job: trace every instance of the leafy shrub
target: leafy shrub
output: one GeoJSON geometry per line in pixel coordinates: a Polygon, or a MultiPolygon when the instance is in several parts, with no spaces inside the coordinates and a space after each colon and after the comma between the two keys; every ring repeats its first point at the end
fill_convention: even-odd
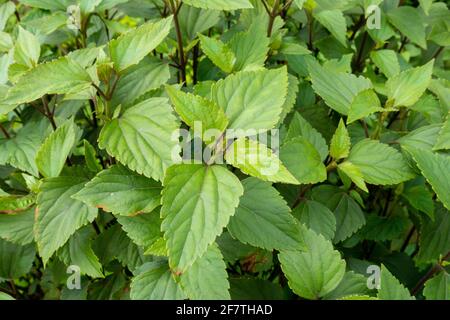
{"type": "Polygon", "coordinates": [[[247,298],[292,299],[449,299],[450,207],[450,71],[450,12],[445,2],[430,1],[344,0],[166,0],[2,0],[0,9],[0,127],[3,135],[0,144],[0,298],[37,299],[235,299],[247,298]]]}

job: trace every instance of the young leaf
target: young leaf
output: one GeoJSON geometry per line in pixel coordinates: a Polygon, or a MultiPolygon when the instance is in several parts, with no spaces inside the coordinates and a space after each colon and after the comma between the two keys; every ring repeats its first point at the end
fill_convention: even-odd
{"type": "Polygon", "coordinates": [[[365,217],[359,206],[354,199],[346,194],[343,194],[337,206],[334,211],[336,219],[336,233],[333,242],[338,243],[348,238],[362,227],[366,222],[365,217]]]}
{"type": "Polygon", "coordinates": [[[109,50],[111,58],[114,63],[114,68],[119,74],[129,67],[137,64],[149,53],[157,47],[166,37],[170,31],[173,18],[174,17],[170,16],[155,23],[153,22],[148,22],[129,32],[124,34],[118,38],[113,40],[109,44],[109,50]]]}
{"type": "Polygon", "coordinates": [[[100,208],[108,212],[119,215],[130,216],[146,212],[150,212],[160,205],[161,198],[160,194],[162,187],[160,183],[146,177],[139,175],[132,171],[120,165],[115,165],[101,172],[92,180],[86,184],[84,188],[72,196],[72,198],[79,200],[92,207],[100,208]]]}
{"type": "Polygon", "coordinates": [[[185,295],[175,281],[169,268],[166,261],[156,261],[147,263],[141,266],[137,272],[138,274],[132,279],[130,295],[131,299],[136,300],[180,300],[185,298],[185,295]]]}
{"type": "Polygon", "coordinates": [[[400,106],[409,107],[416,103],[423,94],[430,84],[434,63],[434,59],[425,65],[404,71],[388,79],[386,86],[388,98],[395,104],[392,106],[400,106]]]}
{"type": "Polygon", "coordinates": [[[161,224],[161,220],[158,212],[154,211],[149,213],[140,214],[136,216],[130,217],[119,216],[117,219],[122,226],[122,228],[133,241],[138,245],[146,248],[151,246],[157,242],[162,235],[160,229],[161,224]]]}
{"type": "Polygon", "coordinates": [[[235,34],[233,38],[228,43],[229,48],[233,51],[236,59],[233,68],[234,71],[249,70],[255,70],[263,68],[265,62],[268,54],[270,41],[266,34],[267,33],[266,29],[261,27],[262,26],[255,21],[250,27],[248,31],[235,34]]]}
{"type": "Polygon", "coordinates": [[[38,63],[41,51],[40,45],[39,41],[35,35],[19,26],[19,31],[17,40],[15,45],[14,54],[14,58],[16,63],[26,66],[29,68],[35,67],[38,63]]]}
{"type": "Polygon", "coordinates": [[[252,132],[260,130],[270,130],[278,123],[280,115],[282,111],[282,107],[286,99],[288,83],[287,69],[285,67],[277,69],[256,71],[241,72],[231,75],[213,85],[211,95],[214,102],[224,110],[229,120],[229,124],[228,128],[237,130],[235,134],[236,137],[250,134],[245,134],[246,130],[252,130],[252,132]],[[244,132],[239,135],[240,128],[244,132]]]}
{"type": "Polygon", "coordinates": [[[322,162],[319,154],[312,144],[303,137],[298,137],[283,144],[280,150],[280,158],[282,162],[297,180],[300,184],[317,183],[325,180],[327,175],[325,166],[322,162]]]}
{"type": "Polygon", "coordinates": [[[98,209],[89,207],[82,202],[70,197],[83,188],[85,183],[88,181],[84,176],[62,175],[58,177],[47,179],[41,185],[37,200],[35,232],[35,237],[38,247],[39,253],[45,264],[56,250],[63,246],[76,230],[85,225],[93,221],[97,215],[98,209]]]}
{"type": "Polygon", "coordinates": [[[230,73],[233,69],[236,59],[235,55],[228,45],[219,40],[212,38],[207,37],[200,34],[199,33],[199,37],[201,42],[201,47],[204,52],[211,61],[226,73],[230,73]]]}
{"type": "Polygon", "coordinates": [[[90,87],[92,81],[88,73],[78,64],[67,57],[63,57],[53,61],[39,65],[29,71],[19,78],[18,82],[10,89],[6,98],[2,103],[12,105],[17,105],[33,101],[47,94],[63,94],[80,91],[90,87]]]}
{"type": "Polygon", "coordinates": [[[288,131],[284,140],[286,142],[290,140],[300,136],[304,137],[307,141],[313,145],[320,155],[321,160],[324,161],[328,155],[328,147],[326,141],[320,133],[307,121],[296,111],[290,123],[288,131]]]}
{"type": "Polygon", "coordinates": [[[228,10],[247,9],[254,8],[249,0],[229,0],[225,1],[219,0],[184,0],[182,1],[188,5],[200,8],[216,10],[228,10]]]}
{"type": "Polygon", "coordinates": [[[307,251],[282,251],[278,256],[283,272],[287,278],[289,286],[295,293],[304,298],[311,299],[319,299],[336,288],[344,276],[346,263],[342,260],[339,252],[334,250],[332,244],[321,235],[317,235],[314,231],[305,228],[304,235],[307,247],[307,251]]]}
{"type": "Polygon", "coordinates": [[[441,150],[446,149],[446,150],[450,149],[450,111],[447,116],[446,120],[442,127],[435,145],[434,146],[433,150],[441,150]]]}
{"type": "Polygon", "coordinates": [[[235,215],[231,218],[227,228],[231,235],[240,241],[251,245],[269,250],[290,250],[301,249],[303,242],[300,228],[298,223],[290,213],[290,209],[275,188],[272,187],[269,183],[261,181],[255,178],[248,178],[242,181],[244,188],[244,193],[241,199],[235,215]]]}
{"type": "Polygon", "coordinates": [[[363,90],[356,95],[351,103],[350,107],[348,112],[347,125],[355,121],[366,117],[372,114],[372,113],[384,111],[384,110],[381,106],[380,100],[372,88],[367,90],[363,90]]]}
{"type": "Polygon", "coordinates": [[[243,188],[239,180],[225,168],[216,165],[210,166],[181,164],[172,166],[167,170],[162,195],[162,201],[161,216],[163,220],[161,228],[165,233],[164,237],[167,241],[167,247],[169,255],[169,261],[171,268],[177,274],[183,273],[200,257],[206,252],[208,247],[222,231],[229,222],[229,218],[233,215],[243,193],[243,188]]]}
{"type": "Polygon", "coordinates": [[[39,170],[45,178],[50,178],[59,176],[63,168],[67,158],[70,154],[75,144],[77,137],[77,127],[73,121],[74,120],[69,120],[60,126],[49,136],[47,138],[41,146],[36,156],[36,163],[39,170]]]}
{"type": "Polygon", "coordinates": [[[418,9],[408,6],[400,6],[396,8],[391,10],[387,14],[390,23],[396,27],[401,33],[408,38],[414,43],[418,45],[425,50],[427,46],[424,23],[422,17],[419,13],[418,9]]]}
{"type": "Polygon", "coordinates": [[[366,192],[369,192],[365,183],[362,172],[361,172],[360,168],[349,161],[345,161],[345,162],[339,164],[338,167],[338,172],[341,171],[352,180],[352,182],[362,190],[366,192]]]}
{"type": "Polygon", "coordinates": [[[93,229],[89,226],[83,228],[76,232],[60,250],[58,255],[66,265],[77,265],[82,273],[94,278],[100,278],[104,277],[102,270],[102,266],[100,263],[98,258],[93,251],[91,246],[93,229]]]}
{"type": "Polygon", "coordinates": [[[34,217],[34,213],[35,209],[33,205],[33,207],[21,212],[13,214],[0,214],[0,238],[8,241],[14,243],[21,245],[25,245],[31,243],[34,239],[33,235],[34,217]]]}
{"type": "Polygon", "coordinates": [[[391,185],[400,183],[414,178],[414,174],[411,170],[401,153],[395,149],[387,145],[374,140],[365,139],[356,144],[351,150],[349,155],[348,160],[359,168],[365,181],[371,184],[378,185],[391,185]]]}
{"type": "Polygon", "coordinates": [[[425,284],[423,293],[427,300],[450,300],[450,275],[445,271],[443,271],[426,282],[425,284]]]}
{"type": "Polygon", "coordinates": [[[204,255],[196,260],[194,264],[183,274],[180,277],[180,285],[189,299],[198,300],[211,300],[215,299],[222,300],[230,300],[228,276],[226,270],[226,266],[221,253],[216,244],[212,244],[208,249],[204,255]]]}
{"type": "Polygon", "coordinates": [[[195,124],[200,125],[201,123],[202,136],[203,140],[208,145],[218,138],[214,136],[206,136],[208,130],[217,130],[218,135],[224,131],[228,124],[228,120],[222,108],[218,107],[215,103],[202,97],[180,91],[170,86],[166,86],[166,90],[170,98],[175,110],[180,116],[183,121],[192,128],[196,128],[195,124]]]}
{"type": "Polygon", "coordinates": [[[346,36],[347,28],[346,21],[342,11],[336,9],[334,10],[324,10],[317,12],[319,13],[314,13],[314,18],[328,30],[343,46],[347,46],[346,36]]]}
{"type": "Polygon", "coordinates": [[[336,160],[348,157],[350,150],[351,143],[349,135],[346,127],[342,119],[341,119],[339,123],[338,127],[334,135],[331,140],[330,149],[330,155],[336,160]]]}
{"type": "Polygon", "coordinates": [[[323,235],[325,239],[331,241],[334,237],[336,229],[336,219],[333,212],[329,210],[326,206],[318,202],[310,200],[306,200],[301,202],[297,208],[293,212],[294,216],[303,224],[308,228],[314,231],[318,234],[323,235]]]}
{"type": "Polygon", "coordinates": [[[450,193],[447,191],[450,190],[450,171],[447,169],[450,168],[450,158],[427,150],[408,147],[406,149],[413,157],[423,175],[430,184],[436,193],[438,198],[444,205],[448,209],[450,209],[450,193]]]}
{"type": "Polygon", "coordinates": [[[272,150],[263,144],[251,139],[245,138],[236,139],[227,150],[225,156],[225,160],[230,164],[247,174],[262,179],[260,180],[275,182],[295,184],[299,183],[293,175],[286,168],[279,159],[276,154],[273,154],[272,150]]]}
{"type": "Polygon", "coordinates": [[[350,106],[355,96],[361,91],[372,88],[371,81],[363,77],[356,77],[355,75],[331,70],[321,66],[317,62],[309,64],[309,70],[312,82],[312,85],[315,92],[322,97],[327,105],[338,112],[344,115],[348,114],[350,106]]]}
{"type": "Polygon", "coordinates": [[[25,275],[31,270],[32,266],[35,256],[35,246],[31,244],[24,246],[20,246],[4,240],[0,239],[0,278],[7,279],[17,279],[25,275]]]}
{"type": "Polygon", "coordinates": [[[375,64],[386,77],[390,78],[400,73],[400,66],[396,52],[392,50],[388,49],[381,49],[383,50],[372,51],[370,55],[372,60],[375,64]]]}
{"type": "Polygon", "coordinates": [[[99,137],[99,147],[106,150],[112,156],[116,157],[118,161],[127,166],[132,170],[156,180],[162,180],[166,169],[174,163],[180,160],[179,154],[180,148],[177,139],[172,138],[175,131],[179,129],[179,124],[166,98],[151,98],[125,110],[119,117],[108,122],[102,130],[99,137]]]}
{"type": "Polygon", "coordinates": [[[382,300],[415,300],[411,296],[409,292],[389,271],[383,264],[381,270],[380,288],[378,291],[378,298],[382,300]]]}

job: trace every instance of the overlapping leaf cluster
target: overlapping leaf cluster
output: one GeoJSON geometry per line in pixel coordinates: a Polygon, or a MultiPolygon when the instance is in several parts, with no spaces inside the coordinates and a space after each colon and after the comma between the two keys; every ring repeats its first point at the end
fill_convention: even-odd
{"type": "Polygon", "coordinates": [[[450,215],[450,10],[444,1],[323,0],[1,0],[0,5],[0,231],[0,299],[450,299],[450,215]],[[188,152],[194,144],[209,152],[209,157],[199,159],[188,152]],[[267,133],[278,145],[254,139],[252,132],[267,133]],[[80,272],[80,288],[69,285],[80,272]]]}

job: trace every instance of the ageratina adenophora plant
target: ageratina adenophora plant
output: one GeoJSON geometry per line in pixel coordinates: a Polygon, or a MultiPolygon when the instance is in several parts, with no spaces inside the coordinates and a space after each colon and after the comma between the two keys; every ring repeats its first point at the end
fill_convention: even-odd
{"type": "Polygon", "coordinates": [[[450,295],[449,257],[450,247],[450,50],[450,12],[445,1],[377,0],[1,0],[0,13],[0,299],[448,299],[450,295]]]}

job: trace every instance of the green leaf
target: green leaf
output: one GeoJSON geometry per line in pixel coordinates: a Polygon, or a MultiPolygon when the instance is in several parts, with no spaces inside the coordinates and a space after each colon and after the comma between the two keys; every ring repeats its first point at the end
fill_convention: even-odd
{"type": "Polygon", "coordinates": [[[34,219],[34,214],[35,208],[31,207],[25,211],[13,214],[0,214],[0,238],[4,239],[11,242],[21,245],[25,245],[31,243],[34,239],[33,233],[34,219]]]}
{"type": "Polygon", "coordinates": [[[227,228],[231,235],[240,241],[251,245],[269,250],[290,250],[301,249],[303,245],[301,230],[298,223],[290,213],[290,209],[287,204],[275,188],[272,187],[269,183],[261,181],[255,178],[248,178],[242,181],[244,188],[244,193],[240,200],[236,213],[230,220],[227,228]]]}
{"type": "Polygon", "coordinates": [[[35,256],[35,249],[33,244],[22,246],[0,239],[0,278],[9,279],[16,279],[21,277],[28,273],[31,269],[35,256]]]}
{"type": "Polygon", "coordinates": [[[360,168],[349,161],[345,161],[345,162],[339,164],[338,167],[338,172],[340,175],[342,171],[346,176],[352,180],[352,182],[362,190],[366,192],[369,192],[365,183],[362,172],[361,172],[360,168]]]}
{"type": "Polygon", "coordinates": [[[389,271],[383,264],[381,270],[380,288],[378,291],[378,295],[377,297],[381,300],[415,300],[415,298],[411,296],[407,288],[404,287],[389,271]]]}
{"type": "Polygon", "coordinates": [[[260,180],[275,182],[294,184],[300,183],[296,179],[281,162],[277,156],[272,150],[263,144],[251,139],[245,138],[236,139],[227,150],[225,156],[225,160],[230,164],[247,174],[262,179],[260,180]]]}
{"type": "MultiPolygon", "coordinates": [[[[287,69],[284,67],[278,69],[242,72],[231,75],[224,79],[219,81],[212,87],[211,92],[212,100],[224,110],[229,120],[229,129],[251,130],[253,132],[261,130],[270,130],[278,123],[282,108],[286,99],[288,84],[288,78],[287,69]]],[[[250,134],[235,132],[236,137],[250,134]]]]}
{"type": "Polygon", "coordinates": [[[16,7],[14,3],[9,1],[5,3],[2,3],[0,6],[0,31],[3,31],[6,24],[9,18],[12,14],[14,14],[16,7]]]}
{"type": "Polygon", "coordinates": [[[116,165],[102,171],[92,180],[86,184],[84,188],[72,196],[72,198],[79,200],[92,207],[100,208],[108,212],[119,215],[130,216],[146,212],[150,212],[160,205],[161,198],[160,193],[162,188],[160,183],[146,177],[139,175],[120,165],[116,165]]]}
{"type": "Polygon", "coordinates": [[[117,85],[111,100],[112,105],[117,105],[122,104],[122,106],[131,106],[137,99],[153,89],[157,89],[162,85],[166,83],[170,77],[170,73],[168,65],[155,58],[144,58],[140,63],[127,69],[117,82],[117,85]]]}
{"type": "Polygon", "coordinates": [[[78,64],[67,57],[63,57],[53,61],[39,65],[29,71],[19,78],[18,82],[10,89],[6,98],[3,102],[4,104],[17,105],[33,101],[47,94],[63,94],[77,92],[89,88],[91,84],[91,79],[88,73],[78,64]]]}
{"type": "Polygon", "coordinates": [[[443,125],[438,137],[436,144],[434,146],[433,150],[441,150],[446,149],[446,150],[450,149],[450,111],[445,122],[443,125]]]}
{"type": "Polygon", "coordinates": [[[286,100],[282,108],[282,112],[280,116],[280,120],[279,123],[282,123],[285,119],[287,115],[291,112],[295,105],[297,99],[297,95],[299,92],[299,81],[297,77],[291,74],[288,74],[288,91],[287,95],[286,100]]]}
{"type": "Polygon", "coordinates": [[[13,297],[3,292],[0,292],[0,301],[15,300],[13,297]]]}
{"type": "Polygon", "coordinates": [[[361,91],[372,88],[371,81],[363,77],[358,77],[352,74],[334,71],[321,66],[317,62],[309,64],[309,70],[314,91],[320,96],[322,97],[327,105],[338,112],[344,115],[348,114],[350,106],[355,96],[361,91]]]}
{"type": "Polygon", "coordinates": [[[59,251],[59,256],[66,265],[77,265],[82,273],[94,278],[100,278],[104,277],[102,271],[102,266],[100,263],[98,258],[93,251],[91,246],[93,229],[89,226],[88,226],[77,231],[59,251]]]}
{"type": "Polygon", "coordinates": [[[32,7],[44,9],[54,11],[54,10],[58,10],[65,11],[70,4],[73,3],[71,0],[20,0],[21,3],[32,7]]]}
{"type": "Polygon", "coordinates": [[[344,276],[346,264],[344,260],[342,260],[339,252],[334,250],[332,244],[321,235],[317,235],[314,231],[306,229],[304,235],[307,247],[307,251],[283,251],[279,253],[278,257],[281,263],[281,267],[288,280],[289,287],[297,294],[303,298],[312,299],[319,299],[336,288],[344,276]]]}
{"type": "Polygon", "coordinates": [[[359,168],[365,181],[371,184],[378,185],[391,185],[400,183],[414,178],[414,175],[401,153],[395,149],[387,145],[374,140],[364,139],[358,143],[351,149],[348,160],[359,168]]]}
{"type": "Polygon", "coordinates": [[[316,183],[326,180],[327,175],[325,166],[322,162],[320,155],[313,145],[303,137],[297,137],[299,138],[292,139],[282,145],[280,152],[280,158],[282,162],[297,180],[301,184],[316,183]]]}
{"type": "Polygon", "coordinates": [[[117,218],[119,223],[122,225],[122,229],[127,233],[128,237],[132,239],[136,244],[145,248],[149,247],[159,240],[162,235],[160,229],[161,224],[161,220],[158,212],[153,212],[141,214],[133,217],[125,217],[121,216],[117,218]]]}
{"type": "Polygon", "coordinates": [[[166,98],[151,98],[125,110],[119,117],[108,122],[102,130],[99,137],[99,147],[106,150],[111,155],[117,158],[117,160],[131,169],[139,173],[156,180],[162,180],[165,170],[175,162],[180,160],[179,154],[180,148],[178,142],[178,136],[173,140],[173,134],[179,129],[179,124],[166,98]]]}
{"type": "Polygon", "coordinates": [[[266,28],[262,28],[258,22],[254,22],[250,27],[248,31],[235,34],[231,40],[228,43],[229,48],[233,51],[236,59],[233,68],[234,71],[249,70],[255,70],[263,68],[269,51],[270,39],[266,36],[267,32],[266,28]]]}
{"type": "Polygon", "coordinates": [[[97,156],[95,148],[86,140],[83,140],[84,152],[84,153],[86,164],[89,170],[96,173],[102,170],[102,167],[100,162],[97,156]]]}
{"type": "Polygon", "coordinates": [[[230,300],[228,276],[226,270],[226,266],[221,253],[216,244],[212,244],[203,256],[197,259],[193,265],[183,274],[180,277],[180,284],[183,290],[189,299],[198,300],[230,300]]]}
{"type": "Polygon", "coordinates": [[[421,177],[414,180],[406,183],[403,191],[402,196],[407,199],[411,206],[425,213],[432,219],[434,218],[434,212],[435,208],[433,198],[433,193],[429,191],[425,184],[425,179],[421,177]]]}
{"type": "Polygon", "coordinates": [[[200,34],[199,33],[199,37],[201,42],[201,47],[203,51],[210,60],[222,70],[227,73],[231,72],[236,61],[236,57],[234,53],[228,45],[219,40],[212,38],[207,37],[200,34]]]}
{"type": "Polygon", "coordinates": [[[430,184],[437,195],[438,199],[442,202],[447,209],[450,209],[450,171],[447,169],[450,168],[450,159],[449,157],[426,150],[407,147],[406,150],[411,154],[424,177],[425,177],[430,184]]]}
{"type": "Polygon", "coordinates": [[[288,141],[292,139],[296,138],[300,136],[305,138],[307,141],[313,145],[320,155],[321,160],[324,161],[328,155],[328,147],[326,141],[320,133],[307,121],[297,112],[295,112],[290,124],[289,128],[284,141],[288,141]]]}
{"type": "Polygon", "coordinates": [[[402,34],[408,38],[414,43],[420,46],[421,48],[426,49],[427,45],[426,40],[425,28],[423,20],[420,14],[418,9],[408,6],[400,6],[387,12],[388,19],[391,24],[399,30],[402,34]]]}
{"type": "Polygon", "coordinates": [[[35,67],[38,63],[41,51],[40,45],[39,41],[35,35],[19,26],[19,30],[17,40],[15,44],[14,55],[14,59],[16,63],[26,66],[29,68],[35,67]]]}
{"type": "Polygon", "coordinates": [[[423,293],[427,300],[450,300],[450,275],[445,271],[443,271],[426,282],[425,284],[423,293]]]}
{"type": "Polygon", "coordinates": [[[138,64],[144,57],[158,46],[166,37],[170,31],[173,18],[174,17],[170,16],[157,22],[148,22],[131,31],[128,32],[113,40],[109,44],[109,50],[111,58],[114,63],[115,70],[120,73],[129,67],[138,64]]]}
{"type": "Polygon", "coordinates": [[[168,267],[167,262],[163,261],[156,261],[145,264],[139,268],[138,275],[133,278],[131,285],[130,297],[134,300],[180,300],[185,298],[185,295],[172,277],[172,273],[168,267]]]}
{"type": "Polygon", "coordinates": [[[352,271],[347,271],[342,280],[336,288],[325,296],[324,299],[331,300],[341,299],[342,298],[355,295],[363,295],[368,294],[367,281],[366,277],[360,274],[356,273],[352,271]]]}
{"type": "Polygon", "coordinates": [[[297,208],[293,212],[294,216],[303,224],[308,228],[324,236],[326,240],[332,240],[334,237],[336,229],[336,219],[333,212],[329,210],[326,206],[318,202],[310,200],[306,200],[301,202],[297,208]]]}
{"type": "Polygon", "coordinates": [[[336,220],[336,231],[335,236],[333,242],[338,243],[348,238],[361,228],[366,222],[365,217],[361,209],[356,201],[352,198],[346,194],[343,194],[337,206],[334,211],[335,216],[336,220]]]}
{"type": "Polygon", "coordinates": [[[76,176],[62,174],[60,177],[45,179],[41,185],[37,200],[38,206],[36,212],[35,235],[39,253],[45,264],[56,250],[65,244],[70,237],[81,227],[93,221],[97,215],[98,209],[89,207],[82,202],[71,197],[83,188],[88,179],[80,175],[76,176]]]}
{"type": "Polygon", "coordinates": [[[379,215],[370,214],[367,218],[367,222],[363,229],[358,232],[361,238],[374,241],[387,241],[395,239],[402,237],[405,233],[408,227],[408,220],[404,217],[396,215],[387,218],[378,216],[379,215]]]}
{"type": "Polygon", "coordinates": [[[438,138],[439,132],[441,128],[441,124],[432,124],[434,125],[423,126],[411,132],[397,140],[403,148],[411,148],[424,149],[430,151],[432,150],[434,145],[435,145],[438,138]]]}
{"type": "Polygon", "coordinates": [[[161,213],[161,217],[164,219],[161,228],[165,233],[164,237],[167,241],[167,247],[169,254],[169,263],[175,273],[181,273],[185,271],[200,257],[206,252],[208,247],[222,231],[229,222],[229,218],[233,215],[243,193],[243,188],[239,180],[225,168],[217,165],[211,166],[181,164],[170,167],[167,171],[164,184],[161,213]]]}
{"type": "Polygon", "coordinates": [[[376,112],[385,111],[381,106],[380,100],[376,94],[372,89],[367,89],[369,90],[364,90],[358,93],[354,98],[351,104],[348,112],[347,125],[355,121],[366,117],[376,112]]]}
{"type": "Polygon", "coordinates": [[[420,67],[412,68],[404,71],[388,79],[386,86],[388,98],[394,103],[393,106],[408,107],[416,103],[423,94],[430,84],[433,71],[434,60],[432,60],[426,64],[420,67]]]}
{"type": "Polygon", "coordinates": [[[370,55],[371,58],[374,63],[387,78],[390,78],[400,73],[401,69],[400,70],[400,65],[395,51],[388,49],[381,49],[383,50],[372,51],[370,55]]]}
{"type": "Polygon", "coordinates": [[[336,9],[334,10],[323,10],[317,13],[314,13],[314,18],[328,30],[343,46],[347,46],[346,36],[347,28],[346,21],[342,11],[336,9]]]}
{"type": "Polygon", "coordinates": [[[69,120],[60,126],[51,134],[47,138],[41,146],[36,156],[36,163],[39,170],[45,178],[50,178],[59,176],[63,168],[67,158],[70,154],[76,142],[78,129],[73,120],[69,120]]]}
{"type": "Polygon", "coordinates": [[[350,150],[351,143],[349,134],[345,125],[341,118],[337,129],[331,140],[330,147],[330,155],[336,160],[348,157],[350,150]]]}
{"type": "Polygon", "coordinates": [[[200,8],[216,10],[228,10],[226,11],[241,9],[249,9],[253,8],[253,7],[249,0],[229,0],[225,1],[219,0],[184,0],[182,1],[188,5],[200,8]]]}
{"type": "Polygon", "coordinates": [[[436,205],[434,216],[434,220],[424,218],[421,226],[419,242],[419,251],[416,258],[419,263],[425,264],[438,262],[441,255],[447,254],[450,250],[450,212],[441,205],[436,205]]]}
{"type": "Polygon", "coordinates": [[[192,128],[198,129],[196,125],[196,121],[201,124],[202,137],[207,145],[213,142],[219,136],[211,136],[212,131],[208,130],[217,130],[216,135],[220,135],[226,128],[228,124],[228,120],[222,108],[218,107],[215,103],[202,97],[180,91],[170,86],[166,86],[166,90],[170,98],[175,110],[180,116],[183,121],[192,128]]]}

